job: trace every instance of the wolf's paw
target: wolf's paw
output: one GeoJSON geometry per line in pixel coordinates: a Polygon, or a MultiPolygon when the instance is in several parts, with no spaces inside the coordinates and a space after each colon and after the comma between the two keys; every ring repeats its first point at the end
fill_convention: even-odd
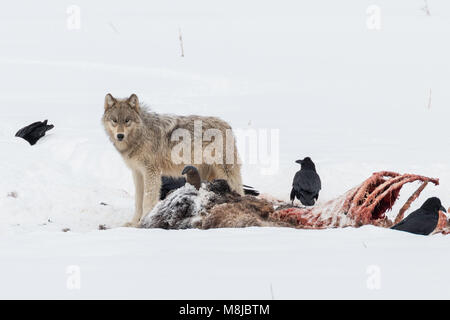
{"type": "Polygon", "coordinates": [[[122,227],[135,228],[139,227],[138,226],[138,223],[134,222],[129,222],[125,223],[122,227]]]}

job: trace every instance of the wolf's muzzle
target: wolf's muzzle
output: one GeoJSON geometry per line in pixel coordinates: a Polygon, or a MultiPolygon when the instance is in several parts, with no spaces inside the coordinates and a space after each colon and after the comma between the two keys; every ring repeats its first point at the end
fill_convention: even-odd
{"type": "Polygon", "coordinates": [[[125,135],[123,134],[117,134],[117,138],[120,142],[121,141],[124,139],[125,135]]]}

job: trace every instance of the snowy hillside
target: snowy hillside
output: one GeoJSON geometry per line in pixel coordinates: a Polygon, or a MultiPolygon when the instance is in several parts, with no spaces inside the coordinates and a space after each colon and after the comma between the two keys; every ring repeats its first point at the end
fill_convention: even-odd
{"type": "MultiPolygon", "coordinates": [[[[0,220],[0,298],[24,297],[45,298],[310,298],[449,298],[446,270],[450,267],[450,258],[444,256],[450,247],[450,238],[439,235],[426,238],[372,227],[321,231],[252,228],[239,230],[177,231],[117,229],[134,215],[134,190],[131,174],[105,135],[100,122],[105,94],[109,92],[118,97],[135,93],[154,110],[161,113],[213,115],[227,120],[236,130],[253,130],[262,136],[274,133],[269,156],[259,147],[257,163],[246,163],[243,168],[244,183],[287,201],[294,173],[300,168],[293,161],[309,156],[315,161],[323,186],[319,201],[326,201],[342,194],[380,169],[440,178],[440,186],[428,186],[410,210],[417,208],[428,196],[439,196],[446,207],[450,207],[450,155],[449,140],[450,96],[449,83],[450,61],[450,2],[443,0],[428,0],[429,16],[422,0],[264,1],[228,1],[219,3],[208,1],[129,1],[115,4],[105,1],[64,1],[48,0],[44,2],[20,1],[8,3],[8,10],[0,11],[0,220]],[[46,119],[56,126],[32,148],[26,141],[13,137],[16,131],[29,123],[46,119]],[[80,266],[82,289],[67,290],[67,266],[80,266]],[[367,282],[379,266],[382,287],[371,290],[367,282]],[[99,232],[99,224],[113,229],[99,232]],[[180,31],[185,55],[181,58],[180,31]]],[[[396,211],[417,186],[413,185],[404,188],[396,211]]],[[[248,160],[250,149],[242,147],[241,155],[248,160]]]]}

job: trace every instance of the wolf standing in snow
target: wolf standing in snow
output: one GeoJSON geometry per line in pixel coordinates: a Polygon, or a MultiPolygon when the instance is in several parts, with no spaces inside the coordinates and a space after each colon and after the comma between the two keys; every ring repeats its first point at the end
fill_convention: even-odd
{"type": "Polygon", "coordinates": [[[140,105],[138,98],[134,93],[127,99],[115,99],[110,93],[105,96],[105,108],[102,120],[105,129],[110,139],[132,172],[135,186],[135,213],[133,219],[125,226],[137,226],[144,217],[155,205],[158,201],[160,196],[161,176],[179,176],[185,166],[194,163],[198,169],[202,180],[225,179],[233,190],[243,195],[243,191],[240,168],[241,168],[234,138],[230,126],[222,120],[214,117],[164,115],[149,111],[140,105]],[[190,163],[173,161],[173,151],[179,144],[175,139],[180,131],[189,133],[189,137],[183,136],[183,143],[189,142],[189,150],[182,149],[183,159],[187,156],[190,163]],[[204,161],[202,155],[199,162],[197,149],[191,138],[197,142],[200,134],[200,152],[208,150],[217,160],[217,156],[222,156],[222,161],[204,161]],[[226,136],[226,141],[219,150],[215,149],[211,152],[213,143],[223,141],[226,136]],[[201,123],[201,130],[199,134],[197,123],[201,123]],[[230,149],[232,161],[229,161],[230,149]],[[227,160],[223,158],[227,153],[227,160]]]}

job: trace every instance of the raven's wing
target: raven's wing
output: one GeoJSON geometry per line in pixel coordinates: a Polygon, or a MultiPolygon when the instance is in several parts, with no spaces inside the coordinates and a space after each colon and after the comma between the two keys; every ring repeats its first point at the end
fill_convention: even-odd
{"type": "Polygon", "coordinates": [[[297,172],[294,178],[294,182],[293,186],[296,191],[300,191],[300,190],[304,191],[313,195],[317,194],[321,189],[321,182],[320,178],[316,172],[312,170],[299,170],[301,171],[297,172]]]}
{"type": "Polygon", "coordinates": [[[293,201],[294,201],[296,196],[296,192],[294,188],[292,188],[290,195],[290,200],[293,201]]]}
{"type": "Polygon", "coordinates": [[[33,132],[38,139],[39,139],[44,136],[45,136],[46,132],[50,130],[55,126],[52,125],[44,125],[37,128],[33,132]]]}
{"type": "Polygon", "coordinates": [[[427,214],[423,209],[419,209],[409,214],[406,218],[396,225],[391,228],[397,230],[404,231],[416,234],[427,235],[431,233],[436,228],[438,221],[438,216],[434,217],[433,215],[427,214]]]}
{"type": "Polygon", "coordinates": [[[179,188],[183,187],[186,183],[186,179],[183,177],[174,177],[162,176],[161,181],[162,182],[160,192],[160,200],[161,200],[165,199],[170,192],[179,188]]]}
{"type": "Polygon", "coordinates": [[[38,128],[46,125],[39,121],[37,122],[35,122],[25,127],[24,127],[18,131],[17,132],[15,135],[17,137],[21,137],[23,138],[28,134],[32,132],[38,128]]]}

